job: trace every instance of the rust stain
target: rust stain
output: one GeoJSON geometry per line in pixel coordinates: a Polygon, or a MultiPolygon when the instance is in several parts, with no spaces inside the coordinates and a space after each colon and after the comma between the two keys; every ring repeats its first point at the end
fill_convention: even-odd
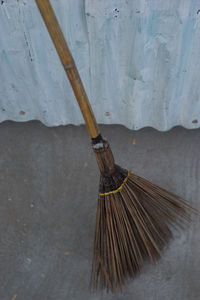
{"type": "Polygon", "coordinates": [[[21,115],[25,115],[25,112],[24,111],[20,111],[19,114],[21,115]]]}
{"type": "Polygon", "coordinates": [[[198,120],[196,119],[192,121],[193,124],[197,124],[198,122],[198,120]]]}

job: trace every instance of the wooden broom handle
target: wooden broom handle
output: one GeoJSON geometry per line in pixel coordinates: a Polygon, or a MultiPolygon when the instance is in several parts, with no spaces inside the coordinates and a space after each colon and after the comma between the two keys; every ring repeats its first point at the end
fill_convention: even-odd
{"type": "Polygon", "coordinates": [[[79,74],[77,69],[73,58],[67,44],[54,12],[49,0],[35,0],[39,9],[45,24],[51,37],[61,61],[72,87],[78,103],[83,116],[91,138],[96,138],[100,133],[98,126],[96,121],[91,107],[86,93],[79,74]]]}

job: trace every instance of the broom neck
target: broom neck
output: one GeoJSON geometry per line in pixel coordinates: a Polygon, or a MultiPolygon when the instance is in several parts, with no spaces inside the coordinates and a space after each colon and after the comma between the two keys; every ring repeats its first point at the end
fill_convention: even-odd
{"type": "Polygon", "coordinates": [[[53,42],[59,56],[61,62],[67,75],[73,90],[83,116],[91,138],[95,141],[97,139],[101,138],[100,132],[93,112],[79,74],[77,69],[75,63],[61,29],[54,12],[49,0],[35,0],[39,9],[45,24],[47,28],[53,42]]]}

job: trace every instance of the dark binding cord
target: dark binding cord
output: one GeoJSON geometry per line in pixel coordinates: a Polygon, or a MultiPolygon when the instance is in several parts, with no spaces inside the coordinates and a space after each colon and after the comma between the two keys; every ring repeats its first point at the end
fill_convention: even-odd
{"type": "Polygon", "coordinates": [[[99,143],[103,143],[104,141],[104,140],[101,135],[100,133],[96,138],[92,138],[91,141],[92,139],[92,145],[98,144],[99,143]]]}

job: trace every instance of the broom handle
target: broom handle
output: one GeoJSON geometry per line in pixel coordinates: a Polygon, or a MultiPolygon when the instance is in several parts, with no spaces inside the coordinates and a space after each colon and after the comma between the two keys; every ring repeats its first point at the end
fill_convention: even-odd
{"type": "Polygon", "coordinates": [[[83,116],[91,138],[95,139],[100,136],[100,132],[93,112],[91,107],[86,93],[76,66],[73,58],[67,44],[54,12],[49,0],[35,0],[39,9],[43,19],[46,26],[60,58],[62,64],[70,82],[72,87],[78,103],[83,116]]]}

